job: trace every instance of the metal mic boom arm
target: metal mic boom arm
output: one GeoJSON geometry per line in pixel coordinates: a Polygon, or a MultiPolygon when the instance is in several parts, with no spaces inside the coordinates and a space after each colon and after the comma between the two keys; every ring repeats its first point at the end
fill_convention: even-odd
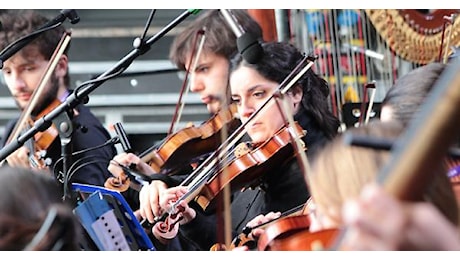
{"type": "Polygon", "coordinates": [[[0,151],[0,162],[5,159],[13,152],[23,145],[25,141],[33,137],[37,133],[45,130],[50,127],[54,119],[55,119],[61,114],[74,108],[83,101],[88,101],[88,95],[103,83],[106,76],[127,68],[133,60],[147,51],[151,45],[177,25],[190,15],[192,14],[196,14],[201,10],[197,9],[191,9],[184,12],[159,32],[146,41],[145,45],[147,48],[133,50],[124,57],[115,65],[110,69],[98,77],[95,82],[78,91],[74,91],[66,100],[39,120],[35,121],[34,125],[15,140],[13,140],[8,144],[3,147],[0,151]]]}
{"type": "Polygon", "coordinates": [[[12,56],[36,38],[42,33],[51,29],[55,28],[61,24],[67,17],[72,24],[78,23],[80,19],[77,14],[75,10],[71,9],[62,9],[59,15],[54,18],[54,19],[49,21],[34,32],[19,39],[14,42],[5,48],[0,54],[0,69],[3,68],[3,62],[12,56]]]}

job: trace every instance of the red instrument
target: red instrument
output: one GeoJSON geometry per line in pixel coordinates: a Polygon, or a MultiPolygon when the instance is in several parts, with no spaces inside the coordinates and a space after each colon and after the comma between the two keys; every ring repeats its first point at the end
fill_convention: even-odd
{"type": "Polygon", "coordinates": [[[222,130],[226,126],[228,132],[234,131],[240,124],[237,114],[236,106],[232,105],[227,108],[220,111],[204,123],[197,127],[193,126],[185,128],[170,135],[157,147],[152,147],[140,155],[142,161],[148,163],[155,172],[163,173],[164,171],[168,171],[175,167],[189,163],[191,159],[214,150],[221,144],[219,137],[222,130]]]}
{"type": "MultiPolygon", "coordinates": [[[[43,153],[41,151],[46,151],[53,142],[57,137],[59,133],[55,125],[53,124],[43,132],[39,132],[34,135],[34,140],[32,144],[31,155],[30,161],[34,166],[36,168],[44,168],[48,166],[44,160],[43,156],[39,155],[43,153]]],[[[47,107],[40,112],[41,113],[35,117],[38,119],[42,118],[55,108],[62,103],[56,99],[47,107]]],[[[34,122],[29,118],[29,123],[31,126],[34,122]]]]}
{"type": "Polygon", "coordinates": [[[213,199],[219,195],[228,184],[233,192],[244,187],[252,186],[256,186],[260,177],[268,170],[274,167],[280,163],[294,156],[293,148],[290,144],[293,139],[292,134],[301,137],[305,135],[304,131],[297,122],[294,129],[284,126],[274,135],[268,140],[260,145],[256,145],[255,149],[233,160],[227,164],[222,166],[219,171],[210,178],[201,190],[197,201],[204,210],[208,207],[213,199]],[[295,131],[293,134],[291,131],[295,131]]]}
{"type": "MultiPolygon", "coordinates": [[[[211,118],[198,127],[193,126],[184,128],[169,136],[162,142],[160,146],[156,146],[152,147],[140,155],[142,161],[146,162],[155,172],[169,174],[174,171],[177,167],[184,165],[189,164],[192,159],[211,151],[215,150],[221,143],[219,139],[220,133],[226,127],[228,131],[232,131],[240,125],[237,115],[236,106],[232,105],[227,109],[220,111],[211,118]]],[[[121,176],[108,178],[104,185],[105,187],[123,192],[133,186],[127,174],[124,171],[121,176]]],[[[141,190],[137,186],[135,190],[141,190]]]]}
{"type": "Polygon", "coordinates": [[[315,232],[311,232],[308,230],[304,230],[288,236],[286,237],[280,237],[272,241],[270,245],[265,248],[265,250],[280,251],[314,251],[323,250],[331,248],[334,242],[335,242],[340,231],[339,229],[325,229],[315,232]]]}

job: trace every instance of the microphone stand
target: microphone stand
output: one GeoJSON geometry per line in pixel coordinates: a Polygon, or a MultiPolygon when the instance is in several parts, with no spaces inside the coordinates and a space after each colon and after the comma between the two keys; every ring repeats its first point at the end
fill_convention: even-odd
{"type": "MultiPolygon", "coordinates": [[[[189,9],[181,14],[175,19],[167,25],[159,32],[146,41],[145,43],[134,49],[120,60],[120,61],[107,71],[94,80],[89,83],[87,87],[71,93],[66,100],[40,119],[36,120],[32,127],[22,134],[16,140],[12,140],[9,144],[5,145],[0,151],[0,161],[4,160],[6,157],[19,148],[29,139],[33,137],[36,133],[44,131],[50,127],[54,119],[55,119],[65,112],[72,111],[78,104],[82,103],[86,104],[89,100],[88,95],[108,79],[110,75],[125,70],[134,60],[136,58],[146,53],[150,48],[150,46],[190,15],[192,14],[196,14],[201,10],[195,9],[189,9]]],[[[61,126],[70,127],[68,130],[72,130],[71,124],[57,124],[60,133],[61,131],[61,126]]],[[[68,197],[68,186],[65,182],[64,189],[64,198],[68,197]]],[[[64,154],[67,154],[67,144],[65,144],[63,150],[64,154]]],[[[62,131],[65,138],[71,131],[62,131]]],[[[63,172],[65,181],[67,178],[67,172],[63,172]]],[[[65,122],[68,120],[62,120],[65,122]]]]}
{"type": "Polygon", "coordinates": [[[0,54],[0,69],[3,68],[3,62],[12,56],[36,38],[42,33],[49,30],[57,27],[64,22],[67,17],[70,21],[73,25],[74,24],[78,23],[80,19],[77,14],[75,10],[71,9],[62,9],[59,15],[54,18],[54,19],[49,21],[38,29],[38,30],[31,34],[19,39],[19,40],[14,42],[10,45],[5,48],[0,54]]]}

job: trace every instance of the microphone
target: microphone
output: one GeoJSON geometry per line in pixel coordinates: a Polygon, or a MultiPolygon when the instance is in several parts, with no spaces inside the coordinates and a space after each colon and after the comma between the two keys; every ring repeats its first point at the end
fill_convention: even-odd
{"type": "Polygon", "coordinates": [[[73,25],[81,20],[75,10],[71,9],[62,9],[59,15],[54,18],[43,25],[35,31],[30,34],[23,37],[15,41],[2,50],[0,54],[0,69],[3,68],[3,62],[12,56],[17,52],[28,44],[33,40],[39,36],[39,34],[56,27],[63,22],[67,17],[73,25]]]}
{"type": "Polygon", "coordinates": [[[71,24],[75,24],[79,22],[80,20],[80,18],[77,13],[74,9],[63,9],[59,12],[61,13],[38,29],[40,30],[45,29],[49,27],[52,27],[58,24],[62,23],[67,19],[69,19],[71,23],[71,24]]]}
{"type": "Polygon", "coordinates": [[[79,22],[80,20],[80,18],[77,13],[74,9],[64,9],[59,12],[69,19],[71,24],[75,24],[79,22]]]}
{"type": "Polygon", "coordinates": [[[244,60],[251,64],[255,64],[261,59],[263,54],[263,50],[256,37],[245,31],[234,16],[229,9],[219,9],[223,16],[224,16],[225,20],[231,28],[237,38],[237,47],[239,52],[242,56],[244,60]]]}

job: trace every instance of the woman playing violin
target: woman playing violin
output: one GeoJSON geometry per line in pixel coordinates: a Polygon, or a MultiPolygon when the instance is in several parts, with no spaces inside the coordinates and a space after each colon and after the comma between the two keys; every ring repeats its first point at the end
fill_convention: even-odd
{"type": "MultiPolygon", "coordinates": [[[[255,64],[249,64],[238,54],[232,59],[230,77],[232,100],[237,106],[241,121],[245,123],[275,92],[281,83],[304,57],[302,53],[290,43],[262,43],[264,54],[260,61],[255,64]]],[[[285,211],[305,203],[309,197],[309,192],[305,181],[303,172],[293,153],[277,163],[275,167],[264,172],[260,181],[254,189],[256,193],[248,189],[233,193],[231,205],[231,219],[233,236],[240,233],[248,221],[261,214],[266,214],[272,211],[285,211]],[[250,201],[245,205],[239,201],[250,201]]],[[[307,71],[285,96],[295,119],[307,133],[303,140],[307,148],[307,154],[312,157],[329,140],[336,135],[339,124],[327,107],[328,87],[327,82],[311,71],[307,71]]],[[[287,124],[275,101],[270,101],[267,106],[255,120],[246,125],[246,130],[254,146],[271,138],[281,128],[287,124]]],[[[203,211],[193,203],[188,203],[196,212],[196,217],[188,223],[181,225],[181,229],[188,238],[201,245],[202,249],[207,250],[216,242],[216,223],[209,222],[209,218],[202,222],[203,211]]],[[[166,211],[168,203],[161,203],[166,211]]]]}
{"type": "MultiPolygon", "coordinates": [[[[4,61],[2,72],[6,83],[18,107],[21,111],[29,104],[32,94],[39,84],[40,79],[44,73],[52,55],[66,29],[61,26],[45,32],[10,58],[4,61]]],[[[110,135],[88,108],[83,105],[78,105],[74,111],[73,120],[75,130],[72,137],[72,147],[74,152],[103,144],[110,139],[110,135]]],[[[2,26],[0,33],[0,49],[4,48],[14,41],[36,30],[48,22],[47,18],[31,10],[23,10],[18,12],[12,11],[5,12],[0,15],[2,26]]],[[[82,158],[80,164],[98,158],[97,162],[91,163],[72,173],[69,183],[76,182],[103,186],[105,179],[111,176],[107,169],[107,164],[116,153],[114,146],[105,146],[105,147],[76,156],[72,156],[73,163],[82,158]]],[[[69,86],[68,62],[67,49],[57,62],[57,66],[46,84],[43,91],[30,114],[32,120],[44,110],[48,108],[55,100],[63,102],[70,93],[69,86]]],[[[48,163],[50,170],[61,180],[60,172],[62,168],[61,153],[61,145],[59,136],[55,135],[46,146],[44,158],[49,158],[48,163]]],[[[21,166],[31,168],[29,157],[39,151],[33,151],[24,146],[18,149],[7,158],[8,165],[16,167],[21,166]]],[[[17,119],[7,124],[2,140],[2,147],[8,139],[16,123],[17,119]]],[[[75,169],[76,165],[71,169],[75,169]]]]}

